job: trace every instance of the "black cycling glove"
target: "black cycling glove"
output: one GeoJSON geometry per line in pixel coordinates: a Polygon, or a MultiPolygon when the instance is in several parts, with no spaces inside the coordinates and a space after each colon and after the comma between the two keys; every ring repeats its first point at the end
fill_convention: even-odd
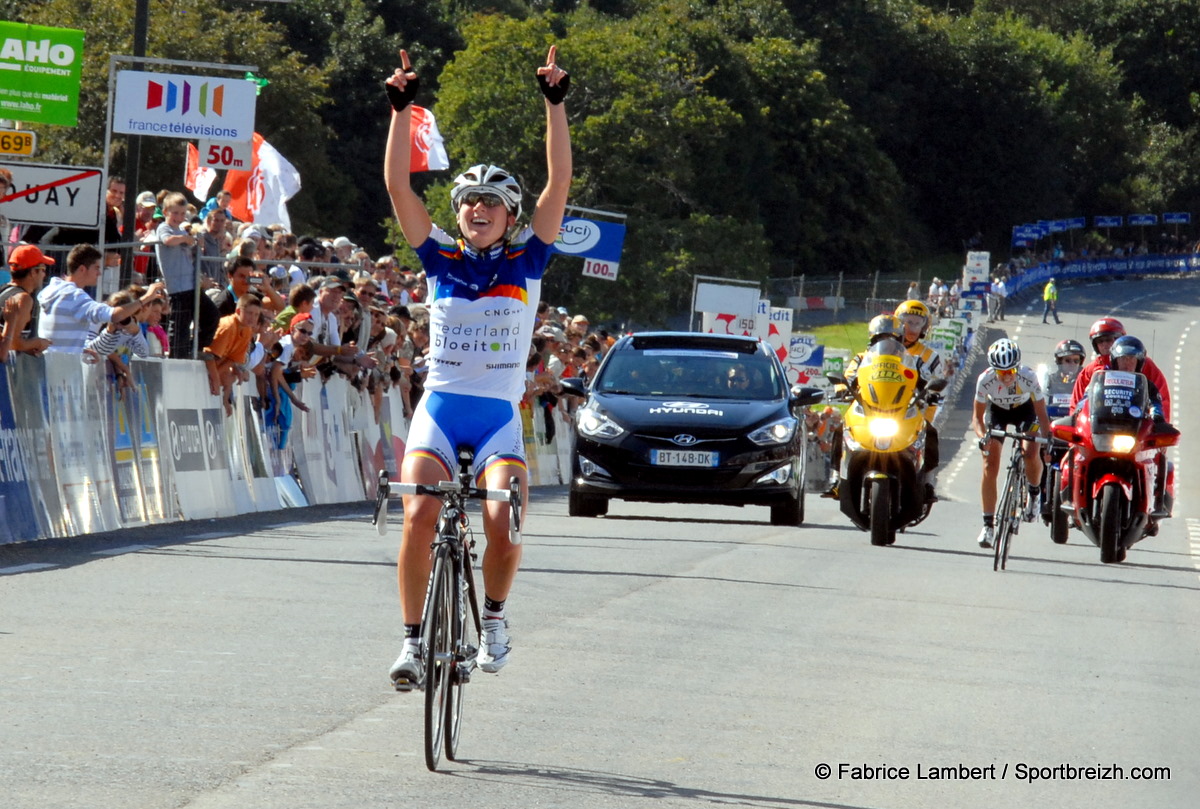
{"type": "Polygon", "coordinates": [[[561,104],[565,97],[569,86],[569,74],[564,74],[557,85],[550,85],[544,75],[538,74],[537,77],[540,89],[547,100],[552,104],[556,105],[561,104]]]}
{"type": "Polygon", "coordinates": [[[405,87],[401,89],[389,83],[385,83],[385,88],[389,101],[396,112],[401,112],[413,102],[419,88],[419,77],[414,74],[408,78],[405,87]]]}

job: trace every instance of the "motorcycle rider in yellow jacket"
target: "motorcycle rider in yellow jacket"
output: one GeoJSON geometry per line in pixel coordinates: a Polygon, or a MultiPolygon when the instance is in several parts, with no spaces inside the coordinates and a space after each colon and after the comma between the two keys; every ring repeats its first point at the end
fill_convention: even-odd
{"type": "MultiPolygon", "coordinates": [[[[908,300],[901,303],[894,312],[904,328],[903,341],[909,355],[914,361],[921,380],[920,385],[922,389],[934,380],[943,377],[943,364],[937,351],[923,344],[921,340],[925,335],[930,324],[930,309],[920,300],[908,300]]],[[[927,480],[933,480],[932,471],[939,465],[939,435],[932,422],[937,410],[937,404],[928,404],[924,413],[927,424],[923,469],[927,474],[927,480]]],[[[934,492],[930,490],[929,497],[935,497],[934,492]]],[[[927,483],[931,490],[933,484],[927,483]]]]}

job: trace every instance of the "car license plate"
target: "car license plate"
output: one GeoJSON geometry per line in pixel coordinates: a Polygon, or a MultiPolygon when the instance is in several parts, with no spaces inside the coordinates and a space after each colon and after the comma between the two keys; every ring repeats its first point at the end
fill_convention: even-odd
{"type": "Polygon", "coordinates": [[[683,450],[651,450],[651,461],[652,465],[669,466],[712,467],[718,466],[718,454],[714,452],[683,450]]]}

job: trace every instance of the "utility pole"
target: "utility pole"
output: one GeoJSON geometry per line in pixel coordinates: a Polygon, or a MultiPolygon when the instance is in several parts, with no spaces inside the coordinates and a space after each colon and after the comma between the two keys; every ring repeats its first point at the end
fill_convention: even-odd
{"type": "MultiPolygon", "coordinates": [[[[124,207],[122,240],[126,242],[135,241],[136,196],[139,192],[140,179],[139,175],[141,144],[142,136],[130,134],[127,138],[127,154],[125,175],[127,194],[124,207]]],[[[136,0],[133,52],[133,57],[144,57],[146,53],[148,34],[148,8],[149,0],[136,0]]],[[[121,284],[127,283],[131,268],[122,273],[121,284]]],[[[139,61],[131,64],[136,71],[144,66],[139,61]]]]}

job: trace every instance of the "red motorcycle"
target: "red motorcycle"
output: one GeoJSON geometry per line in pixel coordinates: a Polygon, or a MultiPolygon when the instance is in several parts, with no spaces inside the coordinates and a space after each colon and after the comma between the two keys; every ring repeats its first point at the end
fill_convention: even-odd
{"type": "Polygon", "coordinates": [[[1157,534],[1157,520],[1170,516],[1174,493],[1173,466],[1166,461],[1163,449],[1178,444],[1180,432],[1169,424],[1154,420],[1144,374],[1109,370],[1097,372],[1089,386],[1087,399],[1072,421],[1068,418],[1054,421],[1051,435],[1072,445],[1062,464],[1060,483],[1052,490],[1051,533],[1055,542],[1066,542],[1067,521],[1058,516],[1061,510],[1069,513],[1072,523],[1100,548],[1102,563],[1124,562],[1127,549],[1145,537],[1157,534]]]}

